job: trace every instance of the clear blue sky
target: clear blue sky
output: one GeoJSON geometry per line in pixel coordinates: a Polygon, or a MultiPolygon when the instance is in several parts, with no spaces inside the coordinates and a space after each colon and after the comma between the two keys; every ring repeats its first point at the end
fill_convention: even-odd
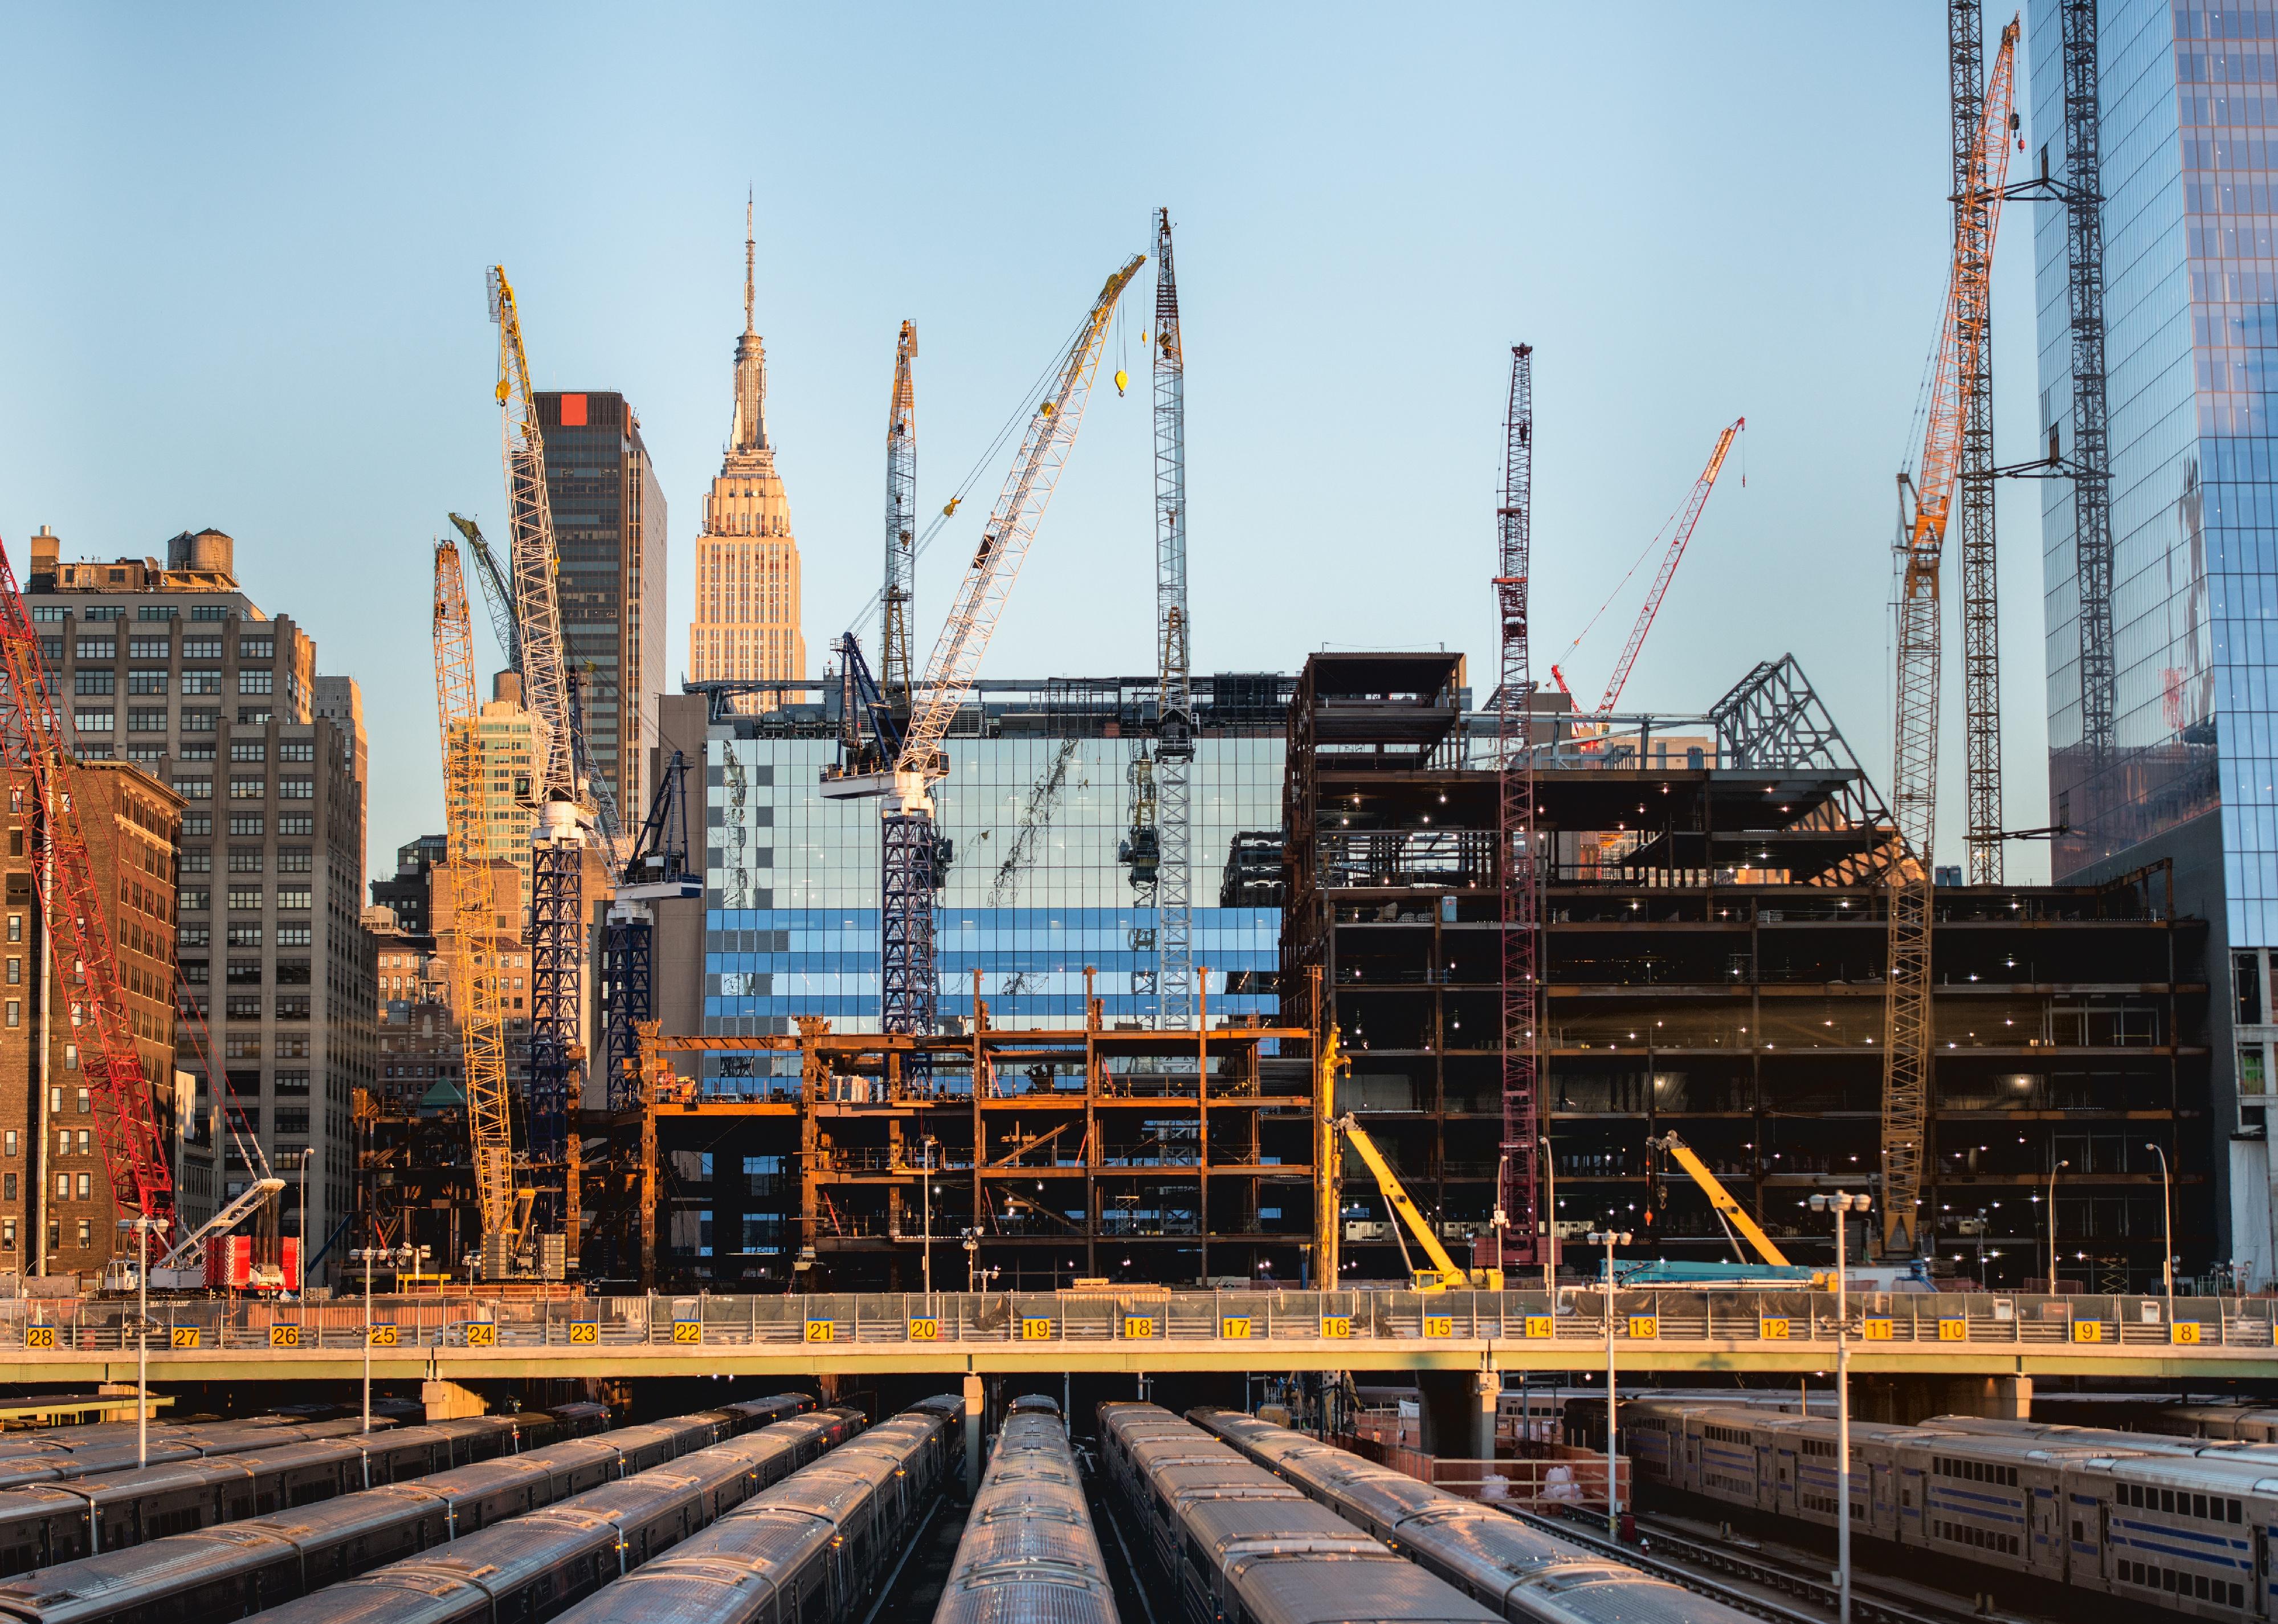
{"type": "MultiPolygon", "coordinates": [[[[1491,686],[1490,573],[1507,346],[1537,345],[1537,621],[1547,665],[1679,502],[1723,424],[1746,414],[1745,460],[1720,485],[1624,700],[1670,710],[1703,708],[1759,659],[1796,653],[1879,782],[1888,777],[1892,493],[1943,293],[1949,222],[1943,8],[1633,4],[1600,6],[1294,7],[17,7],[10,12],[11,157],[0,169],[0,532],[20,570],[28,532],[50,523],[70,556],[149,553],[183,527],[230,531],[248,591],[318,639],[321,669],[362,680],[371,741],[371,861],[441,821],[426,621],[428,545],[452,508],[497,521],[503,505],[483,266],[501,260],[516,280],[539,387],[623,390],[638,410],[670,503],[670,672],[684,670],[696,522],[728,425],[746,185],[758,191],[760,322],[771,357],[769,417],[804,556],[810,661],[874,587],[880,563],[883,426],[898,322],[916,321],[921,501],[943,501],[1161,203],[1176,220],[1189,360],[1190,527],[1196,669],[1293,669],[1322,645],[1460,647],[1491,686]]],[[[1143,387],[1119,402],[1105,380],[988,665],[1000,676],[1150,670],[1152,465],[1143,387]]],[[[2003,494],[2005,693],[2011,826],[2046,823],[2037,491],[2003,494]]],[[[1996,287],[2001,456],[2022,457],[2035,432],[2029,223],[2021,205],[2003,234],[1996,287]]],[[[1959,637],[1950,639],[1942,858],[1960,862],[1959,637]]],[[[1570,664],[1580,690],[1603,682],[1649,567],[1570,664]]],[[[983,502],[921,571],[921,624],[940,613],[983,502]]]]}

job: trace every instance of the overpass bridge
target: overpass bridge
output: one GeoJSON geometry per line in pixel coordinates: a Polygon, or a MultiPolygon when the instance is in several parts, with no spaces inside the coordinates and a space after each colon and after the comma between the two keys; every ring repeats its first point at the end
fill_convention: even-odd
{"type": "MultiPolygon", "coordinates": [[[[458,1381],[708,1375],[773,1377],[1341,1370],[1465,1373],[1592,1371],[1605,1367],[1609,1329],[1604,1291],[1281,1291],[520,1298],[476,1295],[379,1297],[314,1303],[189,1299],[149,1305],[152,1381],[354,1380],[366,1367],[380,1380],[458,1381]]],[[[1853,1371],[1861,1375],[1969,1377],[2109,1376],[2167,1383],[2278,1379],[2271,1298],[2038,1296],[1971,1294],[1853,1295],[1848,1301],[1853,1371]]],[[[1832,1295],[1808,1291],[1616,1291],[1609,1335],[1621,1373],[1817,1375],[1831,1369],[1836,1336],[1832,1295]]],[[[0,1383],[26,1383],[132,1380],[138,1341],[133,1301],[19,1299],[0,1303],[0,1383]]]]}

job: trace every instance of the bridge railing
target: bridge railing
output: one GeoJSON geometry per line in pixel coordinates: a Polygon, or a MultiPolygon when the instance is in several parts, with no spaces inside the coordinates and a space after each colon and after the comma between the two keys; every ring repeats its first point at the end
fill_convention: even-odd
{"type": "MultiPolygon", "coordinates": [[[[383,1348],[726,1347],[784,1344],[924,1346],[1005,1343],[1604,1343],[1608,1335],[1605,1292],[1573,1287],[1545,1291],[1275,1291],[602,1297],[539,1299],[470,1295],[374,1298],[369,1335],[383,1348]]],[[[1887,1344],[2273,1348],[2273,1299],[2180,1298],[2135,1297],[1968,1294],[1853,1295],[1848,1301],[1849,1337],[1865,1351],[1887,1344]]],[[[1617,1343],[1727,1346],[1833,1343],[1834,1298],[1817,1291],[1643,1291],[1615,1292],[1611,1333],[1617,1343]]],[[[354,1297],[326,1302],[174,1299],[150,1304],[150,1343],[158,1350],[357,1348],[367,1339],[364,1302],[354,1297]]],[[[137,1337],[133,1300],[0,1299],[0,1348],[88,1352],[133,1349],[137,1337]]]]}

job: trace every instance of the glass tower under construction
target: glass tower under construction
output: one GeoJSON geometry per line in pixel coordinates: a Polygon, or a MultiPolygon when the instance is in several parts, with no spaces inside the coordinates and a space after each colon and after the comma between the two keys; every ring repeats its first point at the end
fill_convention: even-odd
{"type": "MultiPolygon", "coordinates": [[[[2184,0],[2105,0],[2097,7],[2106,367],[2112,477],[2114,752],[2099,763],[2084,737],[2073,487],[2061,479],[2042,485],[2051,785],[2056,879],[2105,880],[2167,864],[2177,909],[2209,919],[2215,1167],[2228,1168],[2230,1258],[2256,1283],[2270,1277],[2274,1255],[2267,1119],[2273,1078],[2272,951],[2278,944],[2278,641],[2271,632],[2278,593],[2278,444],[2270,392],[2278,322],[2278,6],[2184,0]]],[[[2075,442],[2066,208],[2044,203],[2034,206],[2040,440],[2063,453],[2075,442]]],[[[2034,0],[2028,12],[2031,111],[2025,169],[2067,174],[2060,0],[2034,0]]]]}

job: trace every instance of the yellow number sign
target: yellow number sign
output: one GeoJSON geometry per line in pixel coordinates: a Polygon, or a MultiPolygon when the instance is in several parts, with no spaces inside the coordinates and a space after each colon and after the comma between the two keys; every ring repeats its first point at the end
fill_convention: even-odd
{"type": "Polygon", "coordinates": [[[1021,1335],[1022,1340],[1050,1340],[1053,1334],[1053,1321],[1048,1317],[1023,1317],[1021,1321],[1021,1335]]]}
{"type": "Polygon", "coordinates": [[[301,1346],[302,1327],[297,1324],[272,1324],[269,1329],[269,1344],[273,1348],[294,1349],[301,1346]]]}
{"type": "Polygon", "coordinates": [[[1352,1321],[1350,1315],[1324,1315],[1320,1321],[1321,1335],[1325,1339],[1349,1339],[1352,1335],[1352,1321]]]}
{"type": "Polygon", "coordinates": [[[2171,1344],[2176,1345],[2198,1345],[2201,1342],[2201,1324],[2198,1321],[2177,1321],[2171,1324],[2171,1344]]]}
{"type": "Polygon", "coordinates": [[[1888,1318],[1877,1318],[1871,1317],[1861,1320],[1861,1336],[1864,1340],[1892,1340],[1892,1321],[1888,1318]]]}
{"type": "Polygon", "coordinates": [[[1250,1337],[1252,1322],[1250,1317],[1225,1317],[1221,1318],[1220,1335],[1225,1339],[1246,1339],[1250,1337]]]}
{"type": "MultiPolygon", "coordinates": [[[[676,1320],[672,1326],[672,1341],[677,1344],[697,1344],[702,1342],[702,1326],[699,1321],[676,1320]]],[[[809,1321],[810,1328],[816,1321],[809,1321]]]]}
{"type": "Polygon", "coordinates": [[[913,1318],[908,1322],[908,1339],[914,1341],[939,1341],[940,1323],[938,1318],[913,1318]]]}
{"type": "Polygon", "coordinates": [[[57,1345],[56,1328],[51,1326],[29,1326],[25,1330],[25,1344],[27,1349],[54,1349],[57,1345]]]}
{"type": "Polygon", "coordinates": [[[1122,1335],[1127,1339],[1150,1339],[1156,1336],[1156,1322],[1152,1316],[1127,1316],[1122,1319],[1122,1335]]]}
{"type": "Polygon", "coordinates": [[[1968,1321],[1964,1319],[1941,1318],[1937,1322],[1937,1338],[1942,1342],[1966,1341],[1968,1335],[1968,1321]]]}
{"type": "Polygon", "coordinates": [[[1452,1337],[1453,1329],[1452,1315],[1426,1315],[1423,1317],[1422,1327],[1423,1335],[1428,1338],[1444,1338],[1452,1337]]]}
{"type": "Polygon", "coordinates": [[[598,1344],[598,1321],[570,1322],[569,1329],[569,1342],[573,1344],[598,1344]]]}
{"type": "Polygon", "coordinates": [[[1628,1317],[1628,1337],[1632,1339],[1657,1339],[1657,1315],[1632,1315],[1628,1317]]]}
{"type": "Polygon", "coordinates": [[[1790,1338],[1791,1321],[1785,1317],[1761,1317],[1760,1321],[1760,1337],[1766,1340],[1785,1340],[1790,1338]]]}
{"type": "MultiPolygon", "coordinates": [[[[808,1343],[829,1343],[835,1339],[835,1321],[809,1319],[804,1322],[804,1340],[808,1343]]],[[[677,1321],[675,1329],[677,1340],[679,1327],[677,1321]]]]}
{"type": "Polygon", "coordinates": [[[496,1346],[497,1329],[494,1322],[470,1322],[465,1324],[465,1340],[468,1346],[496,1346]]]}
{"type": "Polygon", "coordinates": [[[1551,1339],[1555,1334],[1553,1316],[1548,1315],[1529,1315],[1524,1317],[1523,1336],[1529,1339],[1551,1339]]]}
{"type": "Polygon", "coordinates": [[[201,1329],[196,1327],[175,1327],[171,1329],[171,1345],[176,1350],[195,1350],[201,1346],[201,1329]]]}
{"type": "Polygon", "coordinates": [[[2077,1344],[2095,1344],[2103,1342],[2103,1323],[2098,1321],[2075,1321],[2071,1323],[2071,1340],[2077,1344]]]}
{"type": "Polygon", "coordinates": [[[399,1328],[393,1323],[386,1324],[373,1324],[368,1328],[368,1340],[371,1346],[392,1347],[399,1345],[399,1328]]]}

